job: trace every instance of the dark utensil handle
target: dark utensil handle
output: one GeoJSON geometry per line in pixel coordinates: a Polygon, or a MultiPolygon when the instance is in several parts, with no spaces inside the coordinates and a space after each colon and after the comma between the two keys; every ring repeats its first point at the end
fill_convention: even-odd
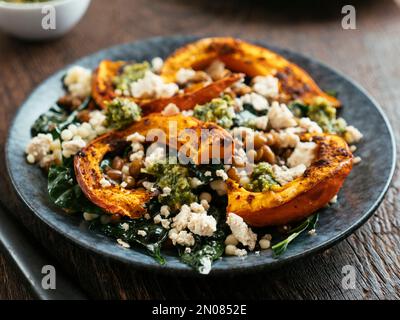
{"type": "Polygon", "coordinates": [[[63,274],[60,268],[55,265],[51,258],[46,255],[38,252],[43,251],[29,235],[26,235],[26,231],[20,226],[9,213],[7,216],[6,209],[0,204],[0,243],[4,246],[5,251],[18,267],[27,281],[33,294],[39,299],[46,300],[74,300],[87,299],[84,293],[68,279],[63,274]],[[45,275],[42,272],[42,268],[47,265],[54,265],[56,272],[56,289],[51,289],[47,290],[42,287],[42,280],[45,275]]]}

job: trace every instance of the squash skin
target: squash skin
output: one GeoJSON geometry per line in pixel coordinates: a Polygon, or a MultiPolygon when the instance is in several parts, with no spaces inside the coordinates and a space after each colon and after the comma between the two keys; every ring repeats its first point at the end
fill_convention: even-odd
{"type": "Polygon", "coordinates": [[[237,39],[227,37],[225,38],[205,38],[176,50],[165,62],[161,72],[162,76],[170,81],[175,81],[177,71],[182,68],[204,69],[213,61],[217,59],[225,63],[226,67],[235,72],[243,73],[250,77],[272,75],[280,79],[280,92],[284,92],[280,102],[288,102],[297,99],[302,101],[306,104],[310,104],[314,103],[316,98],[320,97],[328,101],[331,106],[338,107],[341,105],[340,101],[333,97],[323,92],[317,85],[308,73],[298,66],[288,61],[281,56],[265,48],[248,43],[237,39]]]}
{"type": "Polygon", "coordinates": [[[352,169],[353,161],[353,156],[346,142],[338,136],[326,134],[314,135],[306,134],[302,138],[308,141],[310,139],[317,143],[318,148],[315,160],[302,176],[283,186],[277,188],[272,191],[260,192],[249,192],[232,180],[227,181],[228,189],[228,203],[227,212],[231,212],[235,213],[243,218],[245,222],[252,226],[259,227],[283,225],[301,220],[309,216],[317,210],[323,207],[337,194],[346,178],[352,169]]]}
{"type": "MultiPolygon", "coordinates": [[[[239,74],[234,74],[227,77],[200,88],[196,90],[176,95],[170,98],[152,99],[143,99],[129,98],[140,106],[142,107],[143,114],[147,115],[151,113],[160,112],[170,103],[174,103],[182,110],[188,110],[192,109],[198,104],[204,104],[217,97],[226,89],[243,78],[243,75],[239,74]]],[[[118,96],[114,92],[113,79],[118,73],[120,69],[124,66],[125,62],[121,61],[116,61],[104,60],[99,64],[98,68],[94,71],[92,83],[92,95],[94,100],[101,109],[106,109],[106,102],[109,102],[118,96]]]]}
{"type": "MultiPolygon", "coordinates": [[[[178,138],[187,129],[193,129],[198,139],[196,149],[199,155],[203,152],[208,151],[208,146],[212,139],[225,139],[232,144],[232,138],[228,132],[213,123],[205,123],[195,118],[182,116],[181,114],[174,116],[163,116],[159,114],[153,114],[146,117],[122,131],[113,131],[97,138],[74,157],[74,167],[77,181],[87,198],[108,213],[113,214],[117,214],[133,218],[141,217],[146,211],[145,205],[155,194],[144,190],[129,190],[118,186],[102,187],[100,181],[103,176],[99,165],[107,153],[118,151],[130,144],[125,140],[127,136],[136,132],[146,136],[153,129],[163,130],[166,134],[166,139],[170,138],[169,123],[174,120],[177,124],[176,128],[178,137],[177,145],[178,149],[186,143],[178,138]],[[200,137],[201,129],[206,129],[213,130],[210,138],[199,143],[200,137]]],[[[199,157],[193,159],[196,164],[200,157],[199,157]]],[[[211,152],[207,153],[211,156],[211,152]]]]}

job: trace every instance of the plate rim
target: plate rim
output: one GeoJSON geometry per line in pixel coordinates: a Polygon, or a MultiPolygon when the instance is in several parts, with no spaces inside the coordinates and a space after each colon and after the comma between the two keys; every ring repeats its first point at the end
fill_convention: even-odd
{"type": "MultiPolygon", "coordinates": [[[[345,239],[363,225],[375,212],[382,202],[393,180],[396,167],[397,149],[396,141],[392,127],[386,115],[381,106],[371,94],[357,82],[338,70],[313,57],[297,52],[285,47],[270,45],[266,40],[243,37],[238,38],[252,43],[266,47],[272,50],[279,50],[295,54],[301,58],[312,62],[329,70],[350,83],[370,100],[382,119],[389,133],[392,150],[392,154],[390,159],[391,165],[388,177],[376,200],[363,215],[350,226],[335,236],[319,244],[312,248],[307,249],[295,255],[282,259],[277,259],[270,263],[259,263],[249,266],[232,266],[229,268],[213,268],[211,272],[208,276],[216,276],[229,273],[233,274],[242,273],[253,273],[259,271],[271,270],[315,254],[322,251],[330,248],[339,242],[345,239]]],[[[40,82],[28,95],[15,112],[8,128],[5,146],[5,164],[10,182],[19,199],[33,214],[37,218],[50,228],[60,235],[78,246],[104,258],[112,259],[135,267],[142,270],[159,272],[162,274],[171,274],[177,271],[183,276],[203,276],[188,266],[182,263],[179,267],[158,264],[156,261],[150,263],[141,261],[135,261],[125,256],[120,255],[101,249],[82,241],[64,232],[55,225],[37,213],[28,200],[23,197],[22,193],[18,188],[12,172],[11,174],[10,157],[11,131],[24,106],[39,89],[42,85],[63,70],[73,65],[78,61],[92,56],[142,43],[148,43],[168,40],[175,41],[192,41],[209,36],[187,35],[178,35],[152,37],[140,39],[107,47],[93,52],[74,60],[72,63],[69,63],[58,69],[40,82]]]]}

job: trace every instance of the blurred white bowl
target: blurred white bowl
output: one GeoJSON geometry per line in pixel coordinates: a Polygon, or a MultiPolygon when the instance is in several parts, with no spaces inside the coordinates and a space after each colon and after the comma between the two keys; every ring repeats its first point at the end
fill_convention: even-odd
{"type": "Polygon", "coordinates": [[[88,9],[91,0],[55,0],[51,1],[38,3],[13,3],[0,1],[0,29],[7,33],[23,39],[38,40],[52,39],[63,35],[72,29],[80,20],[88,9]],[[46,6],[53,6],[55,10],[55,29],[47,29],[43,27],[42,22],[47,21],[45,17],[49,12],[46,6]]]}

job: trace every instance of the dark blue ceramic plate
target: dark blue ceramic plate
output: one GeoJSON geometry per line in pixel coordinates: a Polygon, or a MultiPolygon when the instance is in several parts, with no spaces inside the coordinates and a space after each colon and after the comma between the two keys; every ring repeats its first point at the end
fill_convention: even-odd
{"type": "MultiPolygon", "coordinates": [[[[365,139],[359,144],[357,153],[363,160],[351,173],[340,192],[338,203],[331,207],[321,210],[317,236],[304,235],[292,244],[287,252],[278,259],[273,258],[270,251],[261,252],[260,257],[252,254],[245,258],[225,257],[215,263],[212,273],[217,274],[228,272],[257,270],[276,267],[302,257],[307,256],[327,248],[348,236],[364,223],[378,207],[384,196],[393,174],[395,163],[395,145],[392,131],[386,118],[379,106],[361,87],[337,72],[311,59],[290,51],[271,47],[276,51],[299,65],[309,72],[323,89],[338,91],[344,106],[340,113],[349,123],[360,129],[365,139]]],[[[47,180],[39,169],[25,162],[24,149],[30,138],[30,128],[36,118],[50,107],[63,93],[61,79],[67,70],[68,66],[45,81],[38,87],[21,107],[11,127],[6,150],[6,159],[10,177],[15,189],[21,198],[37,217],[66,237],[85,248],[107,257],[123,261],[135,267],[168,272],[178,271],[182,274],[196,273],[179,261],[178,257],[172,253],[166,252],[167,264],[163,266],[159,265],[141,249],[135,248],[127,250],[116,245],[115,241],[88,230],[87,224],[77,217],[71,217],[56,207],[49,201],[46,190],[47,180]]],[[[110,48],[81,59],[73,63],[94,69],[101,59],[124,60],[143,60],[158,56],[165,57],[178,47],[197,38],[178,36],[180,37],[155,38],[110,48]]],[[[267,43],[258,43],[268,47],[267,43]]]]}

